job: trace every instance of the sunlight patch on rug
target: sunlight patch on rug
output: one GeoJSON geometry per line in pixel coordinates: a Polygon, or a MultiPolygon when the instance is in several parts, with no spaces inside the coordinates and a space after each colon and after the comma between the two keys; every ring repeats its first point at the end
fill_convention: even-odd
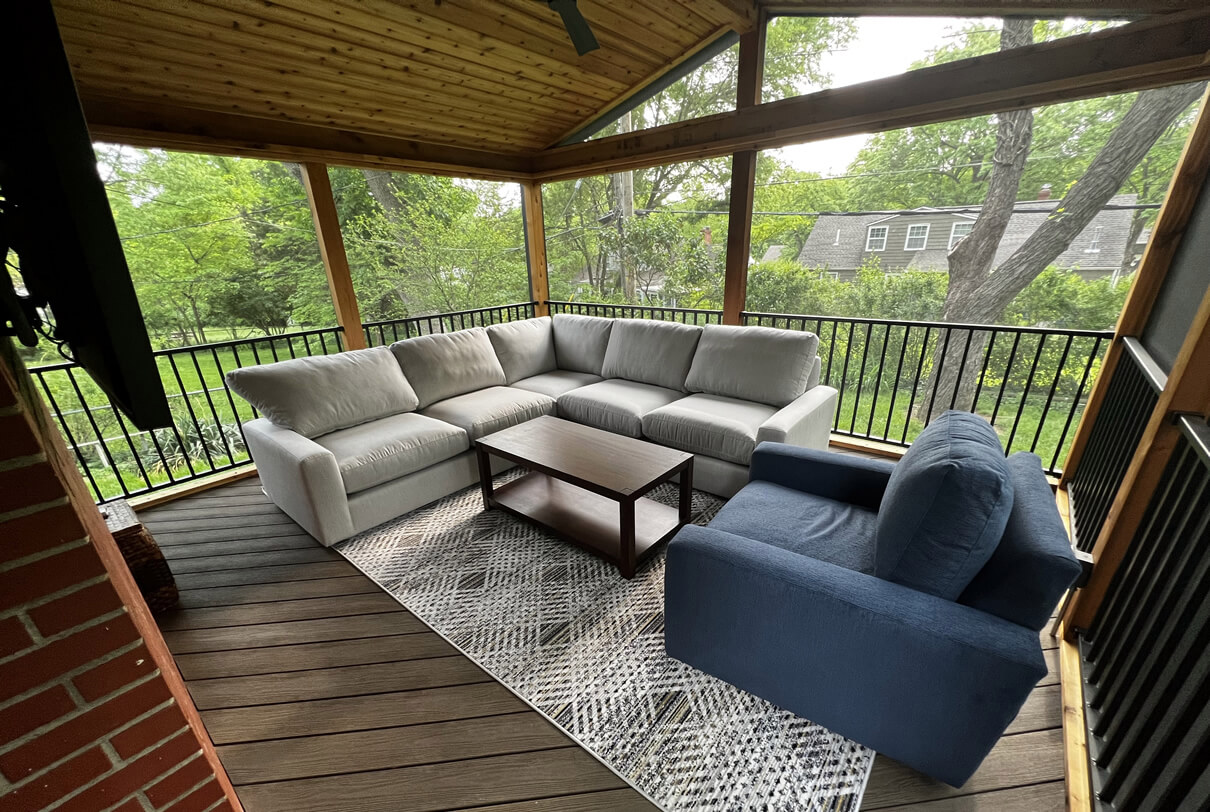
{"type": "MultiPolygon", "coordinates": [[[[442,635],[667,810],[805,810],[809,812],[857,812],[874,755],[872,751],[664,655],[663,598],[664,551],[647,560],[633,581],[625,581],[613,566],[502,511],[484,512],[477,485],[351,539],[335,548],[442,635]]],[[[694,492],[694,523],[707,523],[723,502],[711,495],[694,492]]],[[[676,486],[662,485],[651,496],[675,505],[676,486]]]]}

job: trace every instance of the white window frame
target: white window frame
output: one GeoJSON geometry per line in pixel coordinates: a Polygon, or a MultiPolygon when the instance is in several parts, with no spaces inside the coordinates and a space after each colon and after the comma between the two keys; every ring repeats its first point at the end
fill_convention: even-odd
{"type": "Polygon", "coordinates": [[[866,252],[880,252],[886,250],[889,234],[889,227],[881,225],[870,225],[867,230],[866,252]],[[880,237],[881,247],[875,248],[873,246],[875,240],[874,233],[876,229],[882,232],[880,237]]]}
{"type": "Polygon", "coordinates": [[[965,226],[971,229],[974,227],[974,222],[964,222],[960,221],[952,224],[948,247],[951,252],[959,241],[970,235],[970,230],[956,239],[956,231],[959,226],[965,226]]]}
{"type": "Polygon", "coordinates": [[[904,251],[917,251],[926,250],[931,228],[930,224],[914,224],[908,226],[904,244],[904,251]],[[913,248],[909,247],[913,239],[912,233],[913,229],[924,228],[923,243],[919,248],[913,248]]]}

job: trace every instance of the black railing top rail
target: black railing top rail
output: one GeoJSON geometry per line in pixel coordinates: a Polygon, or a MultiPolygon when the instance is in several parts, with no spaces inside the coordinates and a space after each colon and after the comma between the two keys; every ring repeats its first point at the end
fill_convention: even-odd
{"type": "Polygon", "coordinates": [[[1123,347],[1135,362],[1140,372],[1156,394],[1161,393],[1166,388],[1168,376],[1137,338],[1125,335],[1122,339],[1123,347]]]}
{"type": "Polygon", "coordinates": [[[1062,328],[947,322],[905,319],[894,319],[774,313],[744,311],[741,315],[743,319],[778,319],[804,322],[815,321],[861,324],[919,327],[938,329],[983,331],[990,331],[1036,335],[1050,335],[1098,338],[1111,338],[1115,333],[1111,330],[1094,330],[1070,328],[1062,328]]]}
{"type": "Polygon", "coordinates": [[[436,313],[415,315],[391,319],[363,322],[361,326],[365,329],[396,324],[409,321],[422,321],[428,319],[433,319],[475,315],[478,314],[503,311],[516,308],[532,308],[540,303],[536,301],[525,301],[456,311],[447,311],[436,313]]]}

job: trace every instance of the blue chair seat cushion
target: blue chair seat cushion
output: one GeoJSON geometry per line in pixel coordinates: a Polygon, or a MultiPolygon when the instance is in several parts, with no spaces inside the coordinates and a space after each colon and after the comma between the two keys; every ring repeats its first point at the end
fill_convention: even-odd
{"type": "Polygon", "coordinates": [[[948,411],[928,425],[891,472],[879,511],[874,575],[954,602],[989,559],[1001,538],[1013,504],[1014,491],[1004,453],[994,429],[984,419],[966,412],[948,411]]]}
{"type": "Polygon", "coordinates": [[[867,509],[764,481],[752,481],[738,492],[717,514],[709,527],[869,575],[873,572],[877,514],[867,509]]]}

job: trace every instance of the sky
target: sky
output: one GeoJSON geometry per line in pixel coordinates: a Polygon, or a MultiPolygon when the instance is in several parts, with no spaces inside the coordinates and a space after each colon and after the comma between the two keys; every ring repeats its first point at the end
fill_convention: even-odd
{"type": "MultiPolygon", "coordinates": [[[[899,74],[906,71],[912,63],[922,58],[927,51],[944,42],[950,33],[968,20],[937,17],[864,17],[857,20],[857,33],[846,50],[831,52],[822,60],[822,69],[833,77],[831,87],[841,87],[899,74]]],[[[799,169],[827,175],[843,174],[869,136],[858,135],[789,147],[775,151],[779,157],[799,169]]]]}

